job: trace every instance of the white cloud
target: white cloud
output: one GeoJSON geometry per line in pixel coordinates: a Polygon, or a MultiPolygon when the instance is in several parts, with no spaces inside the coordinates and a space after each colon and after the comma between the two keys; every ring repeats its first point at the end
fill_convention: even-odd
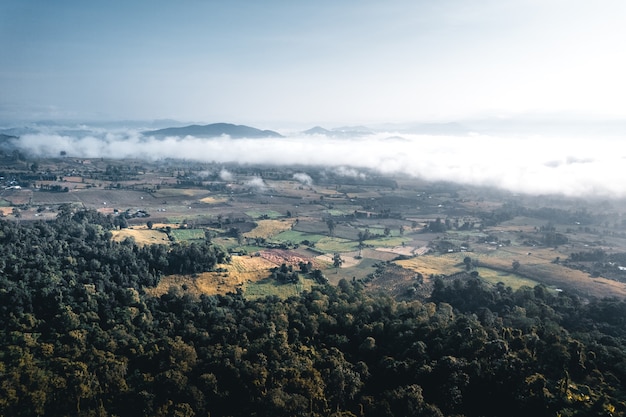
{"type": "MultiPolygon", "coordinates": [[[[332,168],[335,174],[363,178],[361,167],[392,175],[407,175],[435,181],[443,180],[469,184],[492,186],[525,193],[555,193],[569,195],[594,195],[610,197],[626,197],[626,172],[623,168],[626,158],[626,144],[619,138],[596,138],[591,139],[553,136],[490,136],[478,134],[451,136],[409,135],[389,132],[352,139],[314,138],[293,136],[275,139],[232,139],[226,138],[204,139],[192,137],[157,139],[140,137],[135,131],[96,134],[80,137],[50,134],[23,135],[15,144],[39,157],[59,155],[62,150],[69,156],[88,158],[146,158],[152,160],[180,158],[205,162],[318,166],[332,168]]],[[[305,184],[312,180],[306,173],[296,173],[294,179],[305,184]]],[[[247,184],[256,188],[265,186],[261,178],[255,178],[247,184]]],[[[220,172],[221,179],[231,181],[233,176],[225,169],[220,172]]]]}
{"type": "Polygon", "coordinates": [[[309,186],[313,184],[313,180],[312,179],[308,174],[304,173],[295,173],[293,176],[294,179],[299,182],[305,185],[309,185],[309,186]]]}
{"type": "Polygon", "coordinates": [[[262,178],[258,177],[245,181],[245,185],[251,188],[252,188],[259,190],[264,190],[266,187],[266,185],[262,178]]]}
{"type": "Polygon", "coordinates": [[[229,182],[233,180],[233,174],[227,170],[226,169],[222,169],[219,175],[221,180],[224,181],[229,182]]]}

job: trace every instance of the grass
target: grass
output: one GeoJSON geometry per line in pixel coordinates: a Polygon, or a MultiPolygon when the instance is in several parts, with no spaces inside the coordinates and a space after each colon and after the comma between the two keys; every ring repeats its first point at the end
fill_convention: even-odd
{"type": "Polygon", "coordinates": [[[282,214],[273,210],[251,210],[244,213],[254,219],[261,219],[266,217],[270,219],[276,219],[284,217],[284,214],[282,214]]]}
{"type": "Polygon", "coordinates": [[[12,205],[11,202],[5,199],[0,199],[0,207],[10,207],[12,205]]]}
{"type": "Polygon", "coordinates": [[[268,239],[285,232],[290,230],[292,226],[292,221],[278,220],[259,220],[256,227],[252,230],[250,232],[244,233],[244,237],[257,238],[263,238],[268,239]]]}
{"type": "Polygon", "coordinates": [[[315,284],[313,280],[301,277],[298,283],[289,283],[283,284],[269,278],[254,282],[247,283],[244,287],[245,298],[250,299],[256,299],[271,296],[276,296],[282,299],[285,299],[292,296],[296,296],[300,294],[304,291],[310,291],[315,284]]]}
{"type": "Polygon", "coordinates": [[[172,229],[170,233],[177,241],[203,240],[205,238],[204,229],[172,229]]]}
{"type": "Polygon", "coordinates": [[[354,251],[358,249],[358,242],[346,239],[325,236],[319,240],[316,244],[316,248],[325,252],[347,252],[354,251]]]}
{"type": "Polygon", "coordinates": [[[364,241],[364,244],[379,247],[394,247],[401,246],[403,242],[406,243],[411,241],[412,239],[407,237],[397,236],[388,236],[386,237],[382,237],[377,239],[373,239],[364,241]]]}
{"type": "Polygon", "coordinates": [[[407,269],[422,273],[425,276],[444,274],[445,275],[453,274],[462,270],[463,264],[462,262],[463,258],[458,252],[453,254],[445,255],[426,255],[404,260],[395,261],[395,263],[407,269]]]}
{"type": "Polygon", "coordinates": [[[169,244],[169,240],[167,236],[164,232],[157,230],[151,230],[147,229],[132,229],[112,230],[112,240],[120,242],[128,238],[132,238],[139,245],[164,244],[169,244]]]}
{"type": "Polygon", "coordinates": [[[309,233],[292,230],[288,230],[280,233],[272,238],[274,241],[281,242],[288,242],[299,243],[305,240],[316,244],[318,242],[322,239],[327,237],[327,236],[316,234],[309,234],[309,233]]]}
{"type": "Polygon", "coordinates": [[[264,280],[269,274],[269,270],[274,264],[260,257],[238,256],[234,256],[229,264],[224,264],[219,266],[227,272],[209,272],[198,274],[194,276],[171,275],[163,277],[155,288],[146,288],[146,293],[157,297],[166,293],[173,287],[186,288],[186,292],[193,296],[223,294],[231,292],[235,292],[237,288],[245,288],[245,286],[260,280],[264,280]]]}
{"type": "Polygon", "coordinates": [[[206,217],[200,214],[191,214],[191,213],[188,215],[181,215],[167,216],[167,222],[172,224],[177,225],[184,223],[186,223],[195,219],[202,219],[206,217]]]}
{"type": "Polygon", "coordinates": [[[496,284],[500,282],[504,283],[506,287],[511,287],[514,291],[524,286],[534,287],[540,282],[519,275],[514,273],[500,270],[496,270],[484,267],[479,267],[475,269],[479,274],[480,278],[492,284],[496,284]]]}
{"type": "Polygon", "coordinates": [[[206,195],[209,191],[202,189],[195,189],[189,188],[191,189],[179,188],[162,188],[153,194],[156,197],[175,197],[180,196],[189,197],[193,197],[201,195],[206,195]]]}
{"type": "Polygon", "coordinates": [[[221,196],[217,197],[206,197],[199,200],[200,201],[207,204],[217,204],[224,203],[228,201],[228,197],[224,196],[221,196]]]}
{"type": "Polygon", "coordinates": [[[361,261],[353,266],[342,266],[336,275],[335,269],[330,263],[325,273],[325,275],[331,283],[336,284],[340,279],[344,278],[348,279],[353,277],[357,279],[364,279],[375,270],[372,267],[380,261],[373,259],[363,258],[361,261]]]}

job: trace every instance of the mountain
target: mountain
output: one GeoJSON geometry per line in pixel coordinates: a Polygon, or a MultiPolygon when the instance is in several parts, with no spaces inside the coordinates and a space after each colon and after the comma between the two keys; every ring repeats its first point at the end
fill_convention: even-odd
{"type": "Polygon", "coordinates": [[[275,131],[267,130],[262,130],[243,125],[237,125],[225,123],[215,123],[206,125],[192,125],[181,127],[173,127],[150,131],[145,131],[141,133],[145,136],[152,136],[161,138],[171,136],[183,137],[186,136],[203,137],[208,138],[226,135],[232,138],[277,138],[284,137],[275,131]]]}
{"type": "Polygon", "coordinates": [[[333,132],[319,126],[316,126],[303,132],[304,134],[311,135],[321,135],[332,136],[333,132]]]}
{"type": "Polygon", "coordinates": [[[351,126],[335,128],[331,130],[329,130],[319,126],[316,126],[303,132],[304,134],[311,135],[324,135],[328,137],[353,137],[371,135],[373,132],[366,127],[360,126],[351,126]]]}

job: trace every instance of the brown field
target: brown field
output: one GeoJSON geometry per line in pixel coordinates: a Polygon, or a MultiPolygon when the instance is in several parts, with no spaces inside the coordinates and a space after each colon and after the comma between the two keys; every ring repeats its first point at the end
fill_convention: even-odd
{"type": "Polygon", "coordinates": [[[282,232],[287,230],[291,230],[294,222],[291,220],[259,220],[256,227],[249,232],[243,233],[244,237],[255,238],[270,238],[282,232]]]}
{"type": "Polygon", "coordinates": [[[34,194],[32,190],[24,189],[19,190],[4,190],[1,194],[3,199],[8,201],[14,205],[21,205],[28,204],[32,199],[34,194]]]}
{"type": "MultiPolygon", "coordinates": [[[[355,267],[361,263],[362,259],[357,259],[358,252],[346,252],[341,254],[342,264],[339,269],[346,268],[355,267]]],[[[329,268],[335,269],[333,265],[333,260],[334,254],[324,254],[316,257],[317,260],[327,264],[329,268]]]]}
{"type": "Polygon", "coordinates": [[[393,262],[396,264],[413,271],[421,273],[425,277],[442,274],[449,275],[460,271],[463,267],[463,259],[465,255],[460,253],[452,253],[454,254],[438,255],[429,255],[421,256],[406,260],[400,260],[393,262]]]}
{"type": "Polygon", "coordinates": [[[225,272],[208,272],[199,274],[195,277],[190,276],[172,275],[163,277],[156,288],[145,288],[146,293],[158,297],[166,293],[173,287],[186,287],[185,291],[194,296],[198,296],[202,294],[209,295],[223,294],[233,292],[247,282],[255,282],[267,278],[269,274],[269,269],[277,265],[275,263],[262,257],[233,256],[230,264],[219,265],[227,271],[225,272]]]}
{"type": "Polygon", "coordinates": [[[589,274],[577,270],[571,269],[559,264],[553,263],[555,251],[550,248],[533,248],[529,255],[525,248],[518,248],[505,247],[489,253],[472,253],[467,255],[478,261],[479,265],[498,270],[513,272],[512,263],[516,260],[521,264],[516,273],[521,276],[541,283],[545,285],[576,292],[584,297],[626,297],[626,284],[603,278],[591,278],[589,274]]]}
{"type": "Polygon", "coordinates": [[[169,244],[169,240],[167,236],[164,232],[155,229],[151,230],[147,228],[138,228],[136,227],[131,229],[130,228],[119,230],[113,230],[112,233],[113,237],[111,238],[115,241],[121,242],[127,238],[131,238],[139,245],[162,244],[169,244]]]}
{"type": "Polygon", "coordinates": [[[224,196],[216,196],[218,197],[208,196],[210,197],[206,197],[199,199],[199,201],[208,204],[217,204],[224,203],[228,201],[228,198],[224,196]]]}

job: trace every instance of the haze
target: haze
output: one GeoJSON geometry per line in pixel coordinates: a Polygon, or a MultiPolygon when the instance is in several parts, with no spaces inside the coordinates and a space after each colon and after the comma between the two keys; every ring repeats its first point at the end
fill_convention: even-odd
{"type": "Polygon", "coordinates": [[[288,137],[279,140],[177,139],[156,140],[139,136],[138,130],[114,129],[67,134],[56,128],[21,135],[17,145],[41,156],[58,156],[61,150],[80,157],[175,157],[222,162],[322,165],[360,176],[359,167],[428,179],[497,186],[518,192],[625,197],[626,181],[622,168],[626,151],[625,60],[622,51],[626,38],[626,3],[616,0],[593,2],[579,0],[443,1],[255,2],[145,1],[123,2],[34,1],[4,0],[0,5],[0,128],[13,128],[44,119],[56,123],[128,121],[177,120],[199,123],[227,122],[280,131],[288,137]],[[362,125],[378,127],[375,134],[342,140],[298,133],[313,126],[362,125]],[[507,128],[448,131],[438,134],[399,128],[419,122],[424,124],[456,122],[507,128]],[[595,126],[581,133],[579,126],[595,126]]]}
{"type": "Polygon", "coordinates": [[[117,1],[105,2],[3,0],[0,5],[0,120],[13,120],[123,120],[171,118],[179,120],[213,122],[225,121],[263,127],[289,123],[309,125],[412,121],[447,121],[471,118],[497,118],[528,114],[601,119],[625,118],[626,112],[622,97],[626,96],[624,45],[626,38],[626,3],[619,0],[592,2],[579,0],[439,1],[257,2],[246,1],[214,2],[117,1]]]}
{"type": "MultiPolygon", "coordinates": [[[[537,194],[558,194],[576,196],[626,197],[626,173],[622,168],[626,160],[626,150],[620,137],[604,137],[591,140],[585,137],[529,136],[506,136],[471,133],[463,135],[432,135],[385,132],[339,139],[322,135],[306,135],[295,132],[283,132],[288,137],[267,139],[233,139],[225,137],[207,139],[194,137],[157,139],[143,136],[135,130],[99,130],[90,135],[62,135],[51,132],[25,135],[12,142],[33,156],[42,157],[58,157],[62,152],[72,157],[93,158],[147,158],[154,160],[177,158],[207,162],[303,166],[303,172],[293,178],[303,183],[311,180],[306,173],[306,166],[326,166],[343,176],[364,176],[363,168],[372,169],[385,174],[405,175],[437,181],[446,181],[485,186],[492,186],[517,192],[537,194]]],[[[221,176],[227,180],[230,174],[223,170],[221,176]]]]}

